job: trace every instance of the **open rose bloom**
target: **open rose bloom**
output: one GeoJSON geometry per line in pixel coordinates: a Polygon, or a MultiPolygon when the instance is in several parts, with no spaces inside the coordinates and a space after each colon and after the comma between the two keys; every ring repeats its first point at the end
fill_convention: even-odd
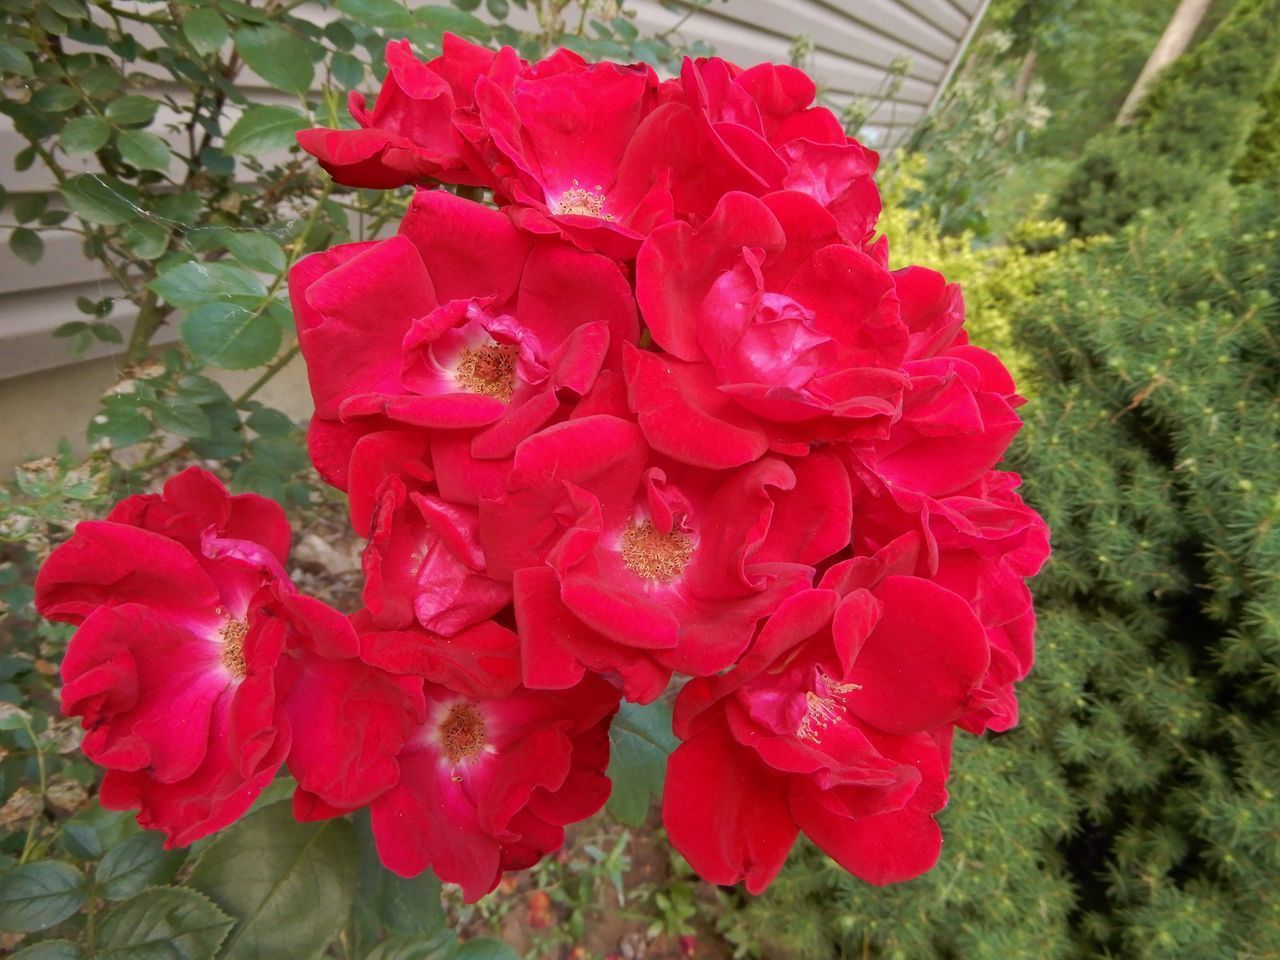
{"type": "Polygon", "coordinates": [[[365,543],[363,608],[348,617],[298,593],[284,570],[290,530],[274,502],[232,494],[195,468],[78,529],[42,570],[36,600],[45,616],[79,625],[62,668],[64,712],[84,718],[86,754],[107,770],[100,798],[184,845],[235,820],[283,766],[296,779],[295,816],[314,820],[368,808],[382,862],[408,877],[430,868],[474,900],[562,845],[565,827],[596,812],[608,798],[609,726],[621,703],[672,698],[678,747],[670,758],[662,814],[672,842],[707,881],[765,889],[801,832],[849,871],[877,885],[916,877],[938,860],[953,731],[1006,730],[1018,721],[1014,685],[1032,668],[1034,615],[1026,582],[1048,557],[1048,531],[997,465],[1020,424],[1013,381],[997,357],[967,341],[960,290],[926,267],[889,268],[889,238],[877,237],[876,155],[848,137],[798,69],[691,60],[670,80],[641,65],[590,64],[563,49],[537,64],[446,36],[442,55],[425,63],[403,42],[389,45],[387,78],[374,103],[352,95],[355,129],[303,131],[298,140],[341,185],[416,191],[395,235],[318,252],[294,266],[289,288],[315,405],[307,442],[319,476],[348,494],[352,529],[365,543]]]}

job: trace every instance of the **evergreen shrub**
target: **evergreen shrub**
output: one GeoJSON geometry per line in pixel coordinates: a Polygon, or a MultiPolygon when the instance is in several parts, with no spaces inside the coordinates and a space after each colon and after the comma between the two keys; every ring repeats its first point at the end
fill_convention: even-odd
{"type": "Polygon", "coordinates": [[[1112,957],[1139,960],[1258,960],[1280,956],[1280,750],[1280,306],[1280,251],[1275,195],[1258,188],[1220,188],[1175,217],[1144,215],[1121,234],[1063,256],[1017,313],[1014,331],[1034,362],[1034,397],[1010,464],[1026,477],[1026,493],[1054,529],[1055,557],[1036,585],[1040,622],[1038,666],[1024,687],[1022,726],[980,747],[960,740],[942,861],[934,872],[907,885],[878,889],[849,880],[810,849],[769,892],[733,917],[734,937],[749,955],[983,959],[1112,957]]]}
{"type": "Polygon", "coordinates": [[[1280,41],[1280,0],[1237,0],[1227,16],[1207,38],[1164,70],[1155,81],[1132,125],[1093,138],[1060,195],[1055,213],[1078,235],[1110,234],[1146,208],[1171,208],[1198,197],[1206,180],[1230,171],[1245,153],[1249,138],[1263,110],[1262,100],[1274,73],[1280,41]]]}
{"type": "Polygon", "coordinates": [[[1262,112],[1251,133],[1243,154],[1238,161],[1233,172],[1234,179],[1241,182],[1259,182],[1268,180],[1272,183],[1280,183],[1280,58],[1278,58],[1275,71],[1270,85],[1261,100],[1262,112]]]}

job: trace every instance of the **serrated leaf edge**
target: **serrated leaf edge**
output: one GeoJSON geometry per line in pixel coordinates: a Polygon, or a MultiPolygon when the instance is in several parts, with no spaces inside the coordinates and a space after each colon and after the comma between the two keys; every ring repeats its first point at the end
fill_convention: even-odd
{"type": "MultiPolygon", "coordinates": [[[[164,884],[145,887],[134,895],[122,901],[117,902],[103,917],[103,925],[107,922],[113,914],[135,900],[162,891],[177,891],[194,896],[208,905],[222,918],[221,924],[226,925],[211,954],[216,957],[220,953],[230,932],[235,927],[235,919],[229,915],[215,902],[201,891],[183,885],[164,884]]],[[[205,929],[214,930],[213,926],[205,929]]],[[[94,957],[98,954],[95,950],[94,957]]]]}

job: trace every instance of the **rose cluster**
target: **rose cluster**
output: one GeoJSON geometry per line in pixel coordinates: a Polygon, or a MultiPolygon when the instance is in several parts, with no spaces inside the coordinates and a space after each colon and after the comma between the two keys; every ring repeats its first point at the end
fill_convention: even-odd
{"type": "Polygon", "coordinates": [[[297,781],[296,816],[320,819],[368,806],[382,861],[406,876],[430,868],[474,899],[563,843],[563,827],[596,811],[608,796],[609,724],[622,698],[643,705],[679,687],[662,815],[673,844],[707,881],[764,889],[801,831],[852,873],[878,884],[915,877],[937,860],[953,730],[1007,730],[1018,718],[1013,686],[1031,667],[1034,618],[1027,582],[1048,556],[1047,529],[996,465],[1019,425],[1013,381],[997,357],[967,342],[960,291],[928,268],[889,269],[887,240],[877,237],[876,155],[848,137],[801,70],[768,64],[744,70],[718,59],[686,60],[679,77],[662,80],[649,67],[587,62],[565,50],[535,63],[446,36],[442,56],[422,63],[404,42],[387,47],[388,75],[373,107],[353,93],[355,129],[304,131],[298,139],[342,185],[417,189],[396,236],[316,253],[294,267],[289,288],[315,406],[307,441],[316,470],[349,497],[351,524],[365,541],[363,609],[348,619],[297,592],[282,569],[289,529],[273,503],[234,495],[195,469],[79,528],[42,571],[37,601],[45,615],[81,624],[64,664],[64,710],[84,717],[86,754],[108,769],[101,797],[184,844],[235,819],[284,762],[297,781]]]}

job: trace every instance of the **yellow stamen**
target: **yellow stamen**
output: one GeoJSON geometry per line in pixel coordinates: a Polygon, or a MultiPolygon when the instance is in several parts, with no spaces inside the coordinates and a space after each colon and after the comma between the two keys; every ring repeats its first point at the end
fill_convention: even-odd
{"type": "Polygon", "coordinates": [[[456,381],[470,392],[492,397],[505,402],[510,400],[514,387],[514,374],[518,353],[516,346],[491,343],[483,346],[465,348],[462,352],[460,361],[455,374],[456,381]]]}
{"type": "Polygon", "coordinates": [[[579,181],[575,179],[572,186],[563,193],[555,207],[555,213],[562,215],[572,215],[589,216],[612,221],[614,217],[603,212],[605,197],[602,186],[596,185],[592,191],[579,186],[579,181]]]}
{"type": "Polygon", "coordinates": [[[223,665],[235,678],[240,679],[246,675],[247,669],[243,647],[248,631],[248,625],[245,620],[227,621],[220,631],[224,643],[221,656],[221,661],[223,665]]]}
{"type": "Polygon", "coordinates": [[[693,552],[693,540],[687,535],[674,529],[669,533],[663,534],[647,519],[643,524],[627,526],[623,531],[621,555],[627,567],[644,579],[667,583],[682,574],[693,552]]]}
{"type": "Polygon", "coordinates": [[[439,733],[444,755],[451,763],[457,763],[474,757],[483,751],[486,744],[486,725],[482,714],[472,705],[459,703],[453,706],[445,720],[440,724],[439,733]]]}
{"type": "Polygon", "coordinates": [[[815,691],[806,692],[806,711],[801,719],[796,731],[798,737],[815,743],[820,740],[823,732],[843,719],[846,706],[843,699],[850,693],[862,687],[858,684],[835,681],[820,671],[818,686],[826,691],[821,694],[815,691]]]}

